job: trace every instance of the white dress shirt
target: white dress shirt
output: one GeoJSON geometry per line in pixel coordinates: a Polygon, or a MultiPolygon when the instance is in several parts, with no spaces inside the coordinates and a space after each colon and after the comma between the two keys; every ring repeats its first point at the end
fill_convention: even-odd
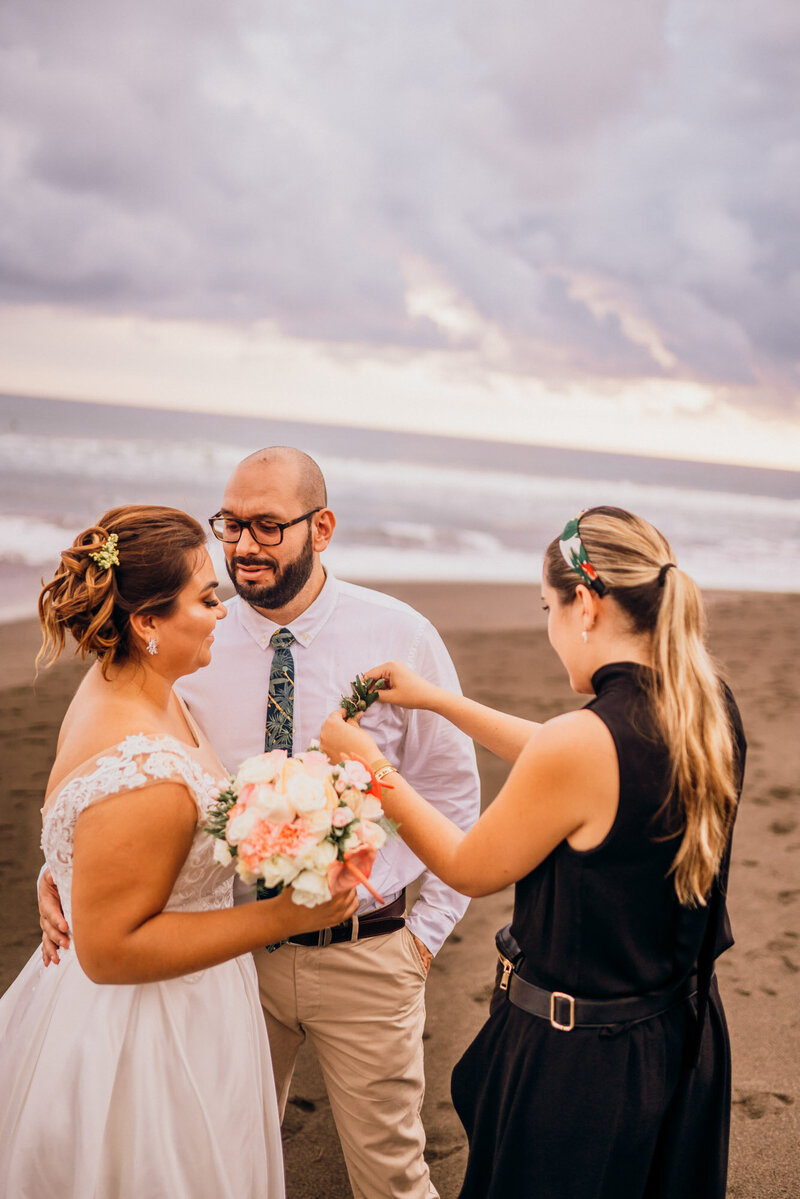
{"type": "MultiPolygon", "coordinates": [[[[402,660],[431,682],[458,692],[458,676],[440,636],[427,619],[404,603],[376,591],[340,581],[329,573],[317,599],[288,626],[296,639],[291,647],[295,677],[293,721],[295,753],[319,738],[322,722],[339,704],[356,675],[389,660],[402,660]]],[[[237,596],[228,602],[228,617],[216,626],[211,665],[180,680],[177,687],[227,770],[234,774],[243,760],[263,751],[272,650],[269,640],[278,627],[237,596]]],[[[393,705],[374,703],[360,722],[374,737],[381,751],[421,795],[466,830],[479,816],[479,784],[473,742],[440,716],[426,711],[408,711],[393,705]]],[[[388,903],[415,879],[421,878],[420,894],[408,920],[410,930],[435,954],[468,907],[468,900],[431,874],[400,839],[389,839],[377,858],[369,881],[388,903]]],[[[365,888],[359,887],[359,915],[378,906],[365,888]]]]}

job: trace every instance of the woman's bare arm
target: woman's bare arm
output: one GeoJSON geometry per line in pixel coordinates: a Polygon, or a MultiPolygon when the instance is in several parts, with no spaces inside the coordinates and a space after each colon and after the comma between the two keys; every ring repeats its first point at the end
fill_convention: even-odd
{"type": "Polygon", "coordinates": [[[294,904],[288,889],[275,899],[219,910],[200,912],[163,912],[196,830],[196,808],[187,790],[179,784],[164,782],[99,801],[80,815],[75,828],[72,897],[73,945],[85,973],[96,983],[128,984],[157,981],[208,968],[259,947],[347,919],[358,906],[354,890],[312,909],[294,904]]]}
{"type": "MultiPolygon", "coordinates": [[[[591,712],[577,711],[547,723],[529,739],[500,792],[471,829],[464,833],[416,792],[397,772],[385,776],[384,811],[399,824],[399,834],[428,868],[453,888],[472,897],[497,892],[528,874],[562,841],[569,838],[574,848],[584,849],[600,843],[613,823],[618,803],[618,766],[613,742],[605,725],[591,712]]],[[[373,761],[377,748],[370,735],[334,712],[322,727],[322,749],[330,755],[356,754],[373,761]]]]}
{"type": "Polygon", "coordinates": [[[541,724],[507,714],[430,683],[402,663],[389,662],[365,672],[367,677],[384,678],[386,685],[378,694],[380,702],[394,704],[408,708],[422,708],[436,712],[491,752],[509,763],[514,763],[533,733],[542,728],[541,724]]]}

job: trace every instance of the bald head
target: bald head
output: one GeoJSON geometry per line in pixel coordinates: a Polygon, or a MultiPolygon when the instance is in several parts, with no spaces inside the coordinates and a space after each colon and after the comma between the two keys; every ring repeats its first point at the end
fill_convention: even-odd
{"type": "Polygon", "coordinates": [[[246,476],[250,480],[262,479],[279,485],[287,493],[293,494],[303,511],[327,507],[327,496],[324,478],[318,464],[308,455],[297,448],[285,446],[273,446],[258,450],[243,459],[234,472],[231,483],[246,476]]]}

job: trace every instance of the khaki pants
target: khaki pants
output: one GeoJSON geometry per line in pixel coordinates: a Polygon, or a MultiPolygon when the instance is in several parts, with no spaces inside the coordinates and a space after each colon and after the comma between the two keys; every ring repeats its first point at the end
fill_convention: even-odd
{"type": "Polygon", "coordinates": [[[270,954],[264,950],[254,953],[261,999],[267,1025],[280,1110],[283,1117],[297,1053],[306,1036],[312,1042],[322,1070],[355,1199],[437,1199],[424,1158],[425,1137],[420,1115],[424,1091],[422,1036],[425,1018],[425,969],[410,932],[405,929],[352,943],[315,947],[285,945],[270,954]]]}

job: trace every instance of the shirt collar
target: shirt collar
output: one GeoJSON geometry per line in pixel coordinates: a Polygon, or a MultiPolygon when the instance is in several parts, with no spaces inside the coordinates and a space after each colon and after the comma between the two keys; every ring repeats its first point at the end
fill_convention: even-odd
{"type": "Polygon", "coordinates": [[[326,578],[320,593],[308,607],[286,626],[279,625],[263,615],[245,601],[241,600],[240,617],[242,625],[262,649],[269,649],[271,635],[280,628],[287,627],[293,634],[297,643],[304,648],[309,646],[333,613],[338,598],[339,583],[330,570],[326,568],[326,578]]]}

